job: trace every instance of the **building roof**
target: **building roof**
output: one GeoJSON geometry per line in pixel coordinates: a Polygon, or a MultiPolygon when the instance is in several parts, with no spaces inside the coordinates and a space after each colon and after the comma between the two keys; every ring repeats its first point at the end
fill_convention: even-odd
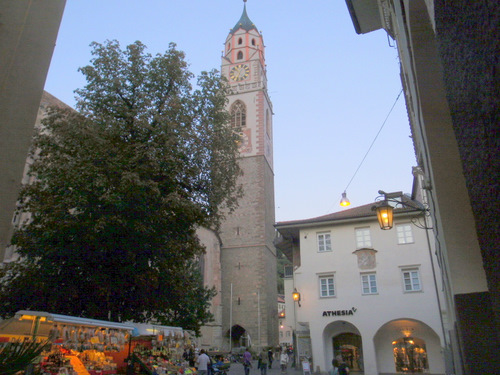
{"type": "Polygon", "coordinates": [[[66,108],[71,109],[71,107],[57,98],[55,97],[51,94],[44,90],[42,96],[40,103],[40,109],[41,107],[44,111],[45,110],[50,106],[55,107],[66,108]]]}
{"type": "MultiPolygon", "coordinates": [[[[310,226],[307,224],[318,224],[326,222],[331,222],[343,220],[364,218],[371,217],[375,217],[376,213],[373,209],[377,202],[368,204],[337,212],[336,212],[321,216],[307,219],[279,222],[275,225],[278,228],[285,226],[310,226]]],[[[422,208],[420,203],[411,199],[408,195],[402,194],[399,199],[404,203],[415,206],[415,209],[407,207],[396,207],[393,213],[402,213],[406,212],[417,211],[422,208]]]]}
{"type": "Polygon", "coordinates": [[[245,30],[245,31],[249,31],[253,29],[257,30],[256,26],[255,25],[249,18],[246,11],[246,4],[244,4],[244,7],[243,12],[239,20],[230,32],[232,34],[234,34],[237,30],[241,28],[245,30]]]}
{"type": "MultiPolygon", "coordinates": [[[[276,223],[275,226],[280,235],[275,240],[275,246],[278,248],[290,259],[292,243],[297,243],[300,229],[314,226],[342,224],[348,222],[358,222],[364,220],[376,220],[376,213],[373,209],[379,202],[372,203],[333,213],[317,217],[301,220],[285,221],[276,223]]],[[[394,208],[394,215],[414,214],[422,211],[423,205],[409,196],[400,192],[395,193],[390,194],[396,196],[398,200],[405,204],[405,206],[398,206],[394,208]]]]}

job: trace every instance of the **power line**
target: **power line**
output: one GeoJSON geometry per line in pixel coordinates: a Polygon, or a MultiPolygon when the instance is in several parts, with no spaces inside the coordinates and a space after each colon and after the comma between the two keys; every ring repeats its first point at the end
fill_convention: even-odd
{"type": "Polygon", "coordinates": [[[346,187],[345,186],[344,192],[346,192],[348,187],[349,187],[356,175],[361,167],[367,156],[374,144],[385,125],[396,104],[398,101],[403,91],[403,89],[401,89],[391,108],[376,135],[368,149],[360,163],[349,182],[346,187]]]}

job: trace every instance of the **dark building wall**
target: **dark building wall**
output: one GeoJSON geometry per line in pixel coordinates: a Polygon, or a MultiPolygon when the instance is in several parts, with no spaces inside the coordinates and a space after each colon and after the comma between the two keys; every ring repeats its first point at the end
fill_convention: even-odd
{"type": "Polygon", "coordinates": [[[4,260],[5,248],[10,240],[11,222],[15,208],[24,168],[33,132],[38,109],[64,9],[66,0],[41,1],[25,0],[0,0],[0,166],[0,263],[4,260]]]}
{"type": "Polygon", "coordinates": [[[490,293],[482,292],[484,293],[475,293],[456,295],[455,302],[457,313],[458,329],[460,333],[462,345],[462,350],[465,354],[466,360],[466,374],[475,375],[493,374],[498,369],[500,369],[500,344],[498,340],[498,336],[494,329],[490,330],[484,328],[490,326],[494,319],[494,313],[491,307],[490,293]]]}
{"type": "MultiPolygon", "coordinates": [[[[498,343],[500,315],[500,293],[499,280],[500,276],[499,235],[499,164],[498,151],[500,147],[499,137],[500,123],[500,84],[499,43],[500,7],[498,2],[485,0],[478,1],[460,0],[449,1],[443,0],[435,0],[436,32],[444,69],[444,76],[450,110],[472,208],[475,217],[476,227],[489,289],[489,295],[485,296],[468,295],[456,296],[460,332],[462,336],[466,361],[478,368],[477,357],[483,351],[475,352],[474,347],[489,347],[496,351],[496,360],[498,360],[498,345],[491,342],[486,330],[493,330],[498,343]],[[490,319],[480,319],[487,309],[491,314],[490,319]],[[474,331],[466,328],[472,323],[481,329],[474,331]]],[[[491,352],[489,357],[484,357],[484,361],[492,361],[491,352]]]]}

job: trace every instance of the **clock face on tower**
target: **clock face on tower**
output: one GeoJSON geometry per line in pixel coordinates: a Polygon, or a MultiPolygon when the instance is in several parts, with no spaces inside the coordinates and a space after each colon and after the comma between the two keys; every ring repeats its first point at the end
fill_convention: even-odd
{"type": "Polygon", "coordinates": [[[249,75],[250,70],[248,66],[244,64],[238,64],[231,69],[230,74],[230,78],[231,80],[236,82],[241,81],[247,78],[249,75]]]}

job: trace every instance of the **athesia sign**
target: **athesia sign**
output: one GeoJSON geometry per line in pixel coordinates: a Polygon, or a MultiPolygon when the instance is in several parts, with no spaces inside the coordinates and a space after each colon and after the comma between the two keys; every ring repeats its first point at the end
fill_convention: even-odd
{"type": "Polygon", "coordinates": [[[358,310],[354,307],[349,310],[345,310],[327,311],[323,311],[322,317],[323,316],[339,316],[354,315],[354,313],[358,310]]]}

